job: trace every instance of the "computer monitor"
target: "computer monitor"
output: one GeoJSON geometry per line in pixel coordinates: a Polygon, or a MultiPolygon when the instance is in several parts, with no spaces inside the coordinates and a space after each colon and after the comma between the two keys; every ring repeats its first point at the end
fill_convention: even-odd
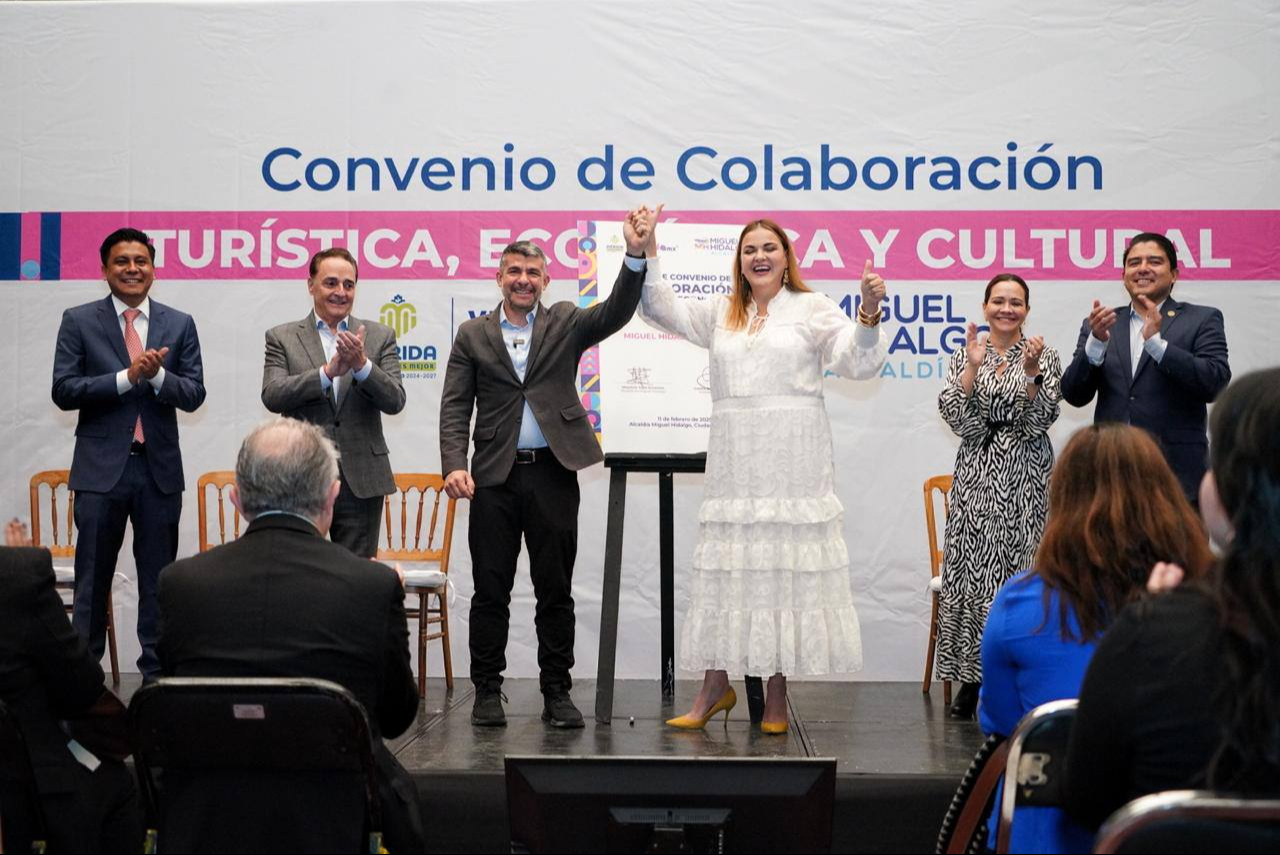
{"type": "Polygon", "coordinates": [[[834,759],[507,756],[505,765],[508,811],[513,852],[548,853],[552,852],[617,853],[652,852],[828,852],[831,842],[836,763],[834,759]]]}

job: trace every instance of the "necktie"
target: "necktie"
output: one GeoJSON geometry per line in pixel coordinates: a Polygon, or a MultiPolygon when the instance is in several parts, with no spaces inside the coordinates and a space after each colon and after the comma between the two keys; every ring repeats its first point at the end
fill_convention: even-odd
{"type": "MultiPolygon", "coordinates": [[[[125,322],[124,339],[127,352],[131,362],[139,357],[143,351],[141,340],[134,326],[134,322],[141,313],[139,309],[133,308],[124,310],[123,315],[125,322]]],[[[134,427],[133,441],[140,443],[145,441],[140,413],[134,427]]]]}

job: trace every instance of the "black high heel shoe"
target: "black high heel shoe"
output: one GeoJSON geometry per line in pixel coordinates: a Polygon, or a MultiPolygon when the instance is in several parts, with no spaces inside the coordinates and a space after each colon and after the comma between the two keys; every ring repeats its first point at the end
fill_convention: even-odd
{"type": "Polygon", "coordinates": [[[973,720],[976,716],[976,710],[978,703],[981,683],[962,683],[956,696],[947,713],[949,718],[963,720],[973,720]]]}

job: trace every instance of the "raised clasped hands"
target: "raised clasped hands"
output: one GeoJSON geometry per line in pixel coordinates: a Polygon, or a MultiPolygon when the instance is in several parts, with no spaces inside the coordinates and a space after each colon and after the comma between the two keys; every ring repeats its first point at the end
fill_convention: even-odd
{"type": "Polygon", "coordinates": [[[653,210],[644,205],[630,211],[623,223],[623,231],[628,253],[634,256],[657,254],[649,250],[656,250],[656,225],[664,206],[660,204],[653,210]]]}
{"type": "Polygon", "coordinates": [[[326,373],[331,380],[353,371],[357,371],[364,366],[366,359],[364,348],[366,329],[362,324],[356,332],[352,333],[348,330],[339,330],[335,337],[335,350],[333,356],[325,368],[326,373]]]}
{"type": "Polygon", "coordinates": [[[1033,336],[1025,339],[1023,365],[1026,375],[1033,376],[1040,374],[1040,359],[1045,347],[1043,336],[1033,336]]]}
{"type": "Polygon", "coordinates": [[[1142,334],[1144,341],[1159,333],[1161,328],[1161,317],[1159,311],[1159,307],[1144,295],[1138,295],[1136,299],[1139,311],[1143,319],[1142,334]]]}
{"type": "Polygon", "coordinates": [[[1116,312],[1109,307],[1102,305],[1100,301],[1094,300],[1092,310],[1088,316],[1087,321],[1093,337],[1102,342],[1108,341],[1111,329],[1116,322],[1116,312]]]}
{"type": "Polygon", "coordinates": [[[130,383],[135,385],[145,379],[153,379],[163,366],[163,361],[169,350],[168,346],[157,349],[146,349],[132,361],[127,371],[127,376],[130,383]]]}
{"type": "Polygon", "coordinates": [[[1185,571],[1178,564],[1165,562],[1157,562],[1153,567],[1146,585],[1148,592],[1153,594],[1167,592],[1172,590],[1181,584],[1185,576],[1185,571]]]}
{"type": "Polygon", "coordinates": [[[32,546],[32,541],[29,533],[26,524],[16,518],[12,518],[5,526],[5,534],[4,545],[12,547],[32,546]]]}

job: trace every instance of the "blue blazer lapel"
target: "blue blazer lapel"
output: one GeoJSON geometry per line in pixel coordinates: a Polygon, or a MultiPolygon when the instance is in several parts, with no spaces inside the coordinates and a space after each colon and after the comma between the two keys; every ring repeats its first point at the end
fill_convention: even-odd
{"type": "Polygon", "coordinates": [[[111,296],[109,294],[99,305],[98,313],[104,337],[109,346],[113,349],[121,363],[121,367],[127,368],[131,363],[124,341],[123,335],[111,296]]]}
{"type": "MultiPolygon", "coordinates": [[[[1181,313],[1181,304],[1168,297],[1160,310],[1162,316],[1160,332],[1162,338],[1168,341],[1168,332],[1181,313]]],[[[1134,375],[1134,382],[1153,359],[1144,348],[1136,371],[1134,375]]]]}
{"type": "Polygon", "coordinates": [[[1130,345],[1130,321],[1131,309],[1128,305],[1116,309],[1117,320],[1111,331],[1111,336],[1109,342],[1110,357],[1114,358],[1123,379],[1125,388],[1131,385],[1134,377],[1130,345]]]}

